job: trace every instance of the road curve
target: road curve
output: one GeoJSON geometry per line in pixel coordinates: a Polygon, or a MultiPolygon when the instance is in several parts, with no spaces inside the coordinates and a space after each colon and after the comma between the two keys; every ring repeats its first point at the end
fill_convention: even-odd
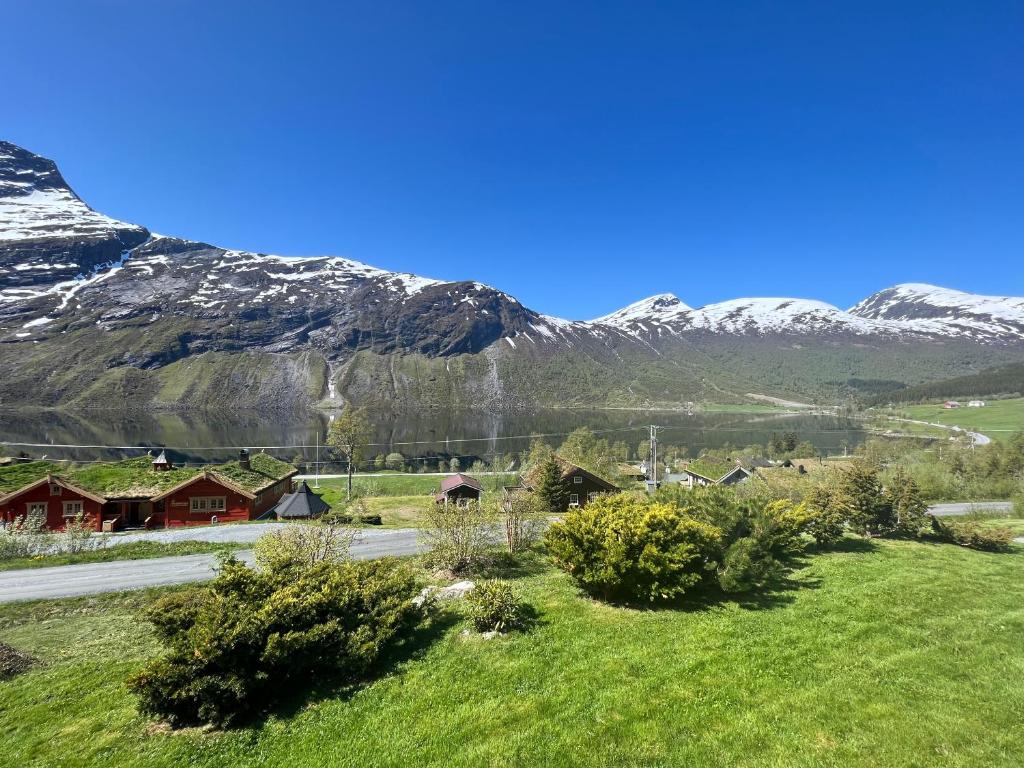
{"type": "MultiPolygon", "coordinates": [[[[215,577],[216,556],[211,554],[192,555],[27,569],[0,572],[0,603],[30,600],[60,598],[198,582],[215,577]]],[[[399,556],[419,553],[423,550],[417,529],[396,529],[387,531],[368,531],[352,545],[351,552],[355,559],[369,559],[391,555],[399,556]]],[[[251,549],[234,553],[237,558],[249,563],[253,562],[251,549]]]]}

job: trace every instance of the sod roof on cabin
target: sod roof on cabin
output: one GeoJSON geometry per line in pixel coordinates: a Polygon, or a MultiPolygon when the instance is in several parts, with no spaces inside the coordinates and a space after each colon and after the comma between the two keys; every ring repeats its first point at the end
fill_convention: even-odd
{"type": "Polygon", "coordinates": [[[207,471],[215,472],[238,486],[256,494],[298,471],[291,465],[265,454],[255,454],[250,457],[251,470],[244,470],[237,461],[203,467],[186,467],[160,471],[153,470],[151,456],[138,457],[114,463],[93,464],[71,469],[48,462],[31,462],[0,468],[0,492],[8,493],[51,474],[59,475],[71,483],[108,499],[125,498],[147,498],[164,492],[207,471]]]}
{"type": "Polygon", "coordinates": [[[716,481],[720,479],[737,467],[737,462],[719,461],[702,458],[689,462],[685,469],[711,480],[716,481]]]}
{"type": "Polygon", "coordinates": [[[18,489],[48,474],[59,474],[62,468],[58,464],[46,461],[31,461],[11,464],[0,468],[0,494],[4,494],[18,489]]]}

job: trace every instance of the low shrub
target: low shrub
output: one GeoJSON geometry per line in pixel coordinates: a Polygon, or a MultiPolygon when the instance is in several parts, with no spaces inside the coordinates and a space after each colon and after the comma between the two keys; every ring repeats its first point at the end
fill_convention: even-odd
{"type": "Polygon", "coordinates": [[[46,530],[46,515],[38,513],[33,513],[16,517],[0,528],[0,559],[12,559],[36,556],[45,554],[49,552],[52,544],[52,535],[46,530]]]}
{"type": "Polygon", "coordinates": [[[311,566],[321,561],[340,562],[348,558],[350,547],[357,533],[333,518],[310,523],[293,523],[261,536],[254,545],[255,562],[262,568],[274,571],[311,566]]]}
{"type": "Polygon", "coordinates": [[[677,506],[663,503],[653,503],[624,494],[595,500],[583,508],[570,511],[563,520],[550,526],[545,539],[549,551],[557,563],[585,589],[606,599],[658,601],[676,599],[713,574],[722,544],[722,531],[717,527],[684,514],[677,506]]]}
{"type": "Polygon", "coordinates": [[[932,530],[941,540],[961,546],[982,551],[995,552],[1011,551],[1015,533],[1007,527],[990,527],[976,521],[966,520],[942,520],[932,517],[932,530]]]}
{"type": "Polygon", "coordinates": [[[229,558],[210,586],[173,594],[157,601],[145,614],[170,650],[128,681],[129,688],[138,696],[141,711],[177,727],[204,724],[226,727],[237,725],[265,710],[285,696],[326,676],[338,681],[354,682],[364,679],[385,650],[412,632],[421,614],[411,601],[418,589],[410,568],[394,560],[337,563],[322,560],[309,567],[255,570],[229,558]]]}
{"type": "Polygon", "coordinates": [[[486,508],[476,504],[463,506],[456,504],[429,504],[424,516],[425,525],[421,530],[422,538],[429,550],[426,556],[426,562],[436,568],[448,570],[454,573],[462,573],[485,562],[495,541],[494,520],[487,512],[486,508]]]}
{"type": "Polygon", "coordinates": [[[369,513],[367,514],[360,514],[358,517],[360,523],[371,525],[383,525],[382,516],[379,514],[375,514],[369,513]]]}
{"type": "Polygon", "coordinates": [[[784,560],[805,548],[804,534],[816,517],[805,504],[795,504],[788,499],[774,500],[763,497],[753,497],[741,505],[743,526],[732,531],[732,537],[722,557],[718,573],[719,586],[726,592],[746,592],[766,585],[781,576],[785,568],[784,560]]]}
{"type": "Polygon", "coordinates": [[[525,605],[517,596],[511,584],[500,580],[479,581],[468,594],[466,598],[470,617],[477,632],[505,632],[522,627],[525,620],[525,605]]]}

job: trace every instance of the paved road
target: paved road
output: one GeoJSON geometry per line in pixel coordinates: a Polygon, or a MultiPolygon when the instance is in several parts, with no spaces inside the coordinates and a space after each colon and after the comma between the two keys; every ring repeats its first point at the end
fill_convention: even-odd
{"type": "MultiPolygon", "coordinates": [[[[30,569],[0,572],[0,602],[67,597],[185,583],[207,580],[214,576],[215,556],[207,554],[30,569]]],[[[243,524],[188,528],[166,531],[143,531],[110,536],[109,543],[116,544],[142,540],[171,541],[194,540],[220,542],[250,543],[271,530],[289,523],[243,524]]],[[[359,559],[419,553],[423,549],[416,529],[370,530],[362,531],[359,539],[352,547],[352,555],[359,559]]],[[[931,506],[929,511],[938,516],[964,515],[974,511],[998,512],[1010,510],[1011,502],[958,502],[931,506]]],[[[235,553],[241,559],[251,563],[252,551],[245,550],[235,553]]]]}
{"type": "Polygon", "coordinates": [[[965,515],[974,512],[1007,512],[1012,510],[1012,502],[1002,501],[995,501],[991,502],[959,502],[931,505],[928,512],[936,516],[950,516],[965,515]]]}
{"type": "MultiPolygon", "coordinates": [[[[0,602],[57,598],[188,583],[211,579],[215,574],[216,556],[206,554],[103,563],[72,565],[0,572],[0,602]]],[[[422,551],[417,529],[397,529],[385,531],[366,531],[352,547],[352,555],[358,559],[368,559],[390,555],[410,555],[422,551]]],[[[252,551],[235,552],[237,558],[252,563],[252,551]]],[[[265,533],[265,526],[233,526],[237,528],[263,528],[265,533]]]]}

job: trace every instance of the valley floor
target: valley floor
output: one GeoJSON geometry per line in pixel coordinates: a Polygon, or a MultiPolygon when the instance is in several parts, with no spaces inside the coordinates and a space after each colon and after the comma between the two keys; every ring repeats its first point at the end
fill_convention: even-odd
{"type": "Polygon", "coordinates": [[[669,610],[637,610],[611,607],[588,600],[538,556],[527,558],[509,577],[540,614],[533,630],[489,641],[460,635],[467,622],[457,611],[441,614],[377,681],[355,691],[320,690],[289,704],[254,726],[234,732],[168,732],[139,716],[123,682],[160,648],[137,614],[154,594],[143,592],[0,606],[0,641],[35,655],[42,664],[0,685],[0,753],[6,766],[134,766],[521,766],[1018,766],[1024,763],[1019,727],[1024,705],[1024,548],[1003,556],[916,542],[866,542],[851,539],[843,551],[807,558],[775,593],[757,599],[669,610]]]}
{"type": "Polygon", "coordinates": [[[900,411],[905,413],[909,418],[949,426],[957,426],[967,430],[980,432],[996,440],[1007,440],[1015,433],[1024,429],[1024,397],[1011,399],[986,401],[985,407],[979,408],[962,407],[953,409],[946,409],[940,404],[901,406],[900,411]]]}

